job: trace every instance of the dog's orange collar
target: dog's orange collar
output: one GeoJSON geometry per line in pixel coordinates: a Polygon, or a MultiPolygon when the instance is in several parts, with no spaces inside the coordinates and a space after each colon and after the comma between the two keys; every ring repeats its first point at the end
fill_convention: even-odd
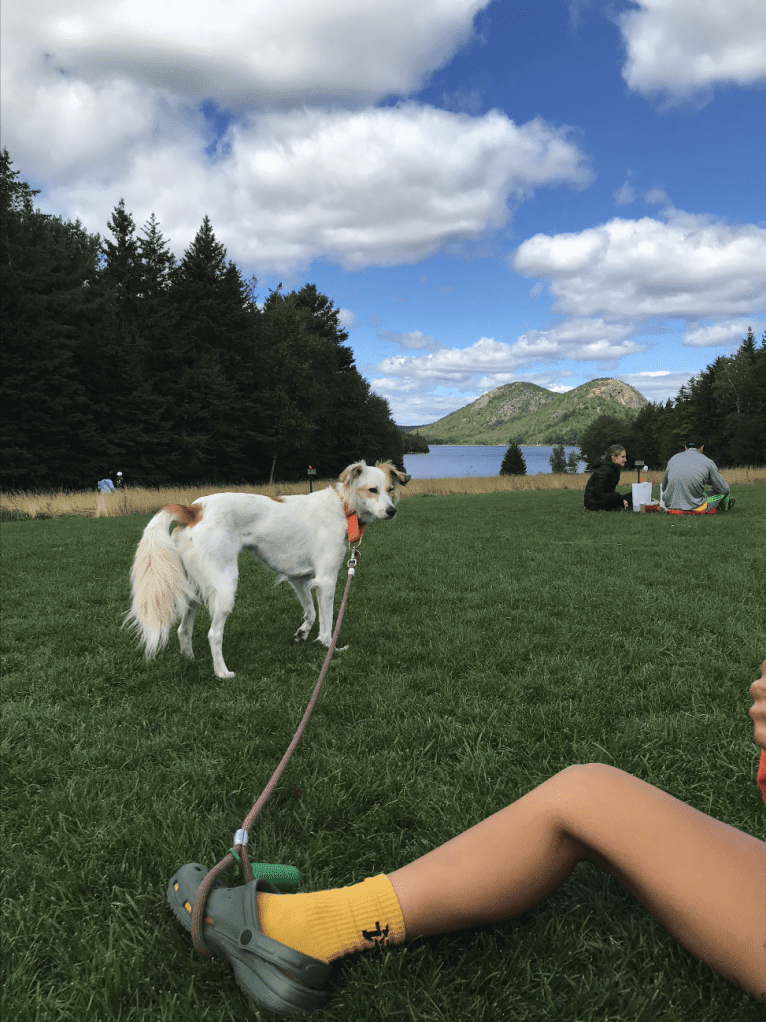
{"type": "Polygon", "coordinates": [[[359,523],[357,512],[348,510],[345,500],[341,497],[342,506],[347,522],[347,535],[349,544],[361,542],[364,532],[366,523],[359,523]]]}
{"type": "Polygon", "coordinates": [[[360,542],[363,536],[365,528],[365,523],[359,523],[356,511],[346,515],[347,525],[347,530],[348,542],[351,544],[360,542]]]}

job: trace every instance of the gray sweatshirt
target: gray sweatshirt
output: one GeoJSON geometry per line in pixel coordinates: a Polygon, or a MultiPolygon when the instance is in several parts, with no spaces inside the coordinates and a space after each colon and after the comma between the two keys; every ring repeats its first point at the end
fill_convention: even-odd
{"type": "Polygon", "coordinates": [[[680,510],[693,510],[701,506],[707,499],[704,486],[712,487],[711,494],[729,494],[729,486],[720,474],[714,462],[693,447],[683,452],[675,455],[669,461],[662,480],[663,500],[668,508],[680,510]]]}

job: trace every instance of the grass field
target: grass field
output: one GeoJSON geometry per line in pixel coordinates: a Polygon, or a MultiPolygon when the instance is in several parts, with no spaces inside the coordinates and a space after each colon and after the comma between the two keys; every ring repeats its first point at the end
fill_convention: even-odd
{"type": "MultiPolygon", "coordinates": [[[[764,618],[766,484],[738,485],[734,512],[702,518],[583,513],[580,493],[562,490],[445,496],[411,493],[394,522],[368,528],[341,638],[350,648],[336,656],[305,737],[251,836],[253,859],[298,865],[307,890],[347,884],[397,867],[483,818],[572,762],[604,761],[628,770],[734,826],[766,839],[766,811],[755,784],[756,756],[747,689],[766,653],[764,618]]],[[[181,657],[175,637],[155,661],[145,662],[119,623],[128,603],[128,571],[146,516],[41,518],[3,523],[2,941],[4,1018],[11,1020],[186,1022],[273,1019],[247,1006],[226,963],[199,960],[164,901],[167,878],[185,861],[218,862],[288,744],[319,672],[325,650],[291,642],[301,616],[297,600],[250,558],[242,557],[238,602],[226,626],[223,652],[236,677],[224,683],[213,677],[204,610],[197,616],[194,662],[181,657]]],[[[752,1022],[765,1018],[761,1007],[688,955],[618,884],[589,864],[582,864],[552,897],[518,920],[346,958],[338,966],[325,1022],[752,1022]]]]}

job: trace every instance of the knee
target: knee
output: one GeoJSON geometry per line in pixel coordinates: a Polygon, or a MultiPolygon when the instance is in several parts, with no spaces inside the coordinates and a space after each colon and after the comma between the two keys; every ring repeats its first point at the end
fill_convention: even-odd
{"type": "Polygon", "coordinates": [[[624,772],[605,763],[593,762],[595,763],[575,764],[571,765],[553,776],[560,779],[563,786],[569,790],[582,792],[590,789],[613,783],[620,775],[624,776],[624,772]]]}
{"type": "Polygon", "coordinates": [[[572,824],[598,804],[608,803],[618,796],[619,790],[629,775],[618,769],[603,763],[573,764],[552,777],[549,782],[551,799],[561,817],[562,822],[567,821],[572,824]]]}

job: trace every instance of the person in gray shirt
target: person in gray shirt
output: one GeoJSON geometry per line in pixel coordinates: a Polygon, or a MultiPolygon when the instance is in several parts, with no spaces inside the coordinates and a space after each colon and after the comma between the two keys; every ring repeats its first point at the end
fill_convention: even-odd
{"type": "Polygon", "coordinates": [[[720,474],[714,462],[703,454],[704,444],[699,436],[692,435],[687,438],[684,452],[674,455],[669,461],[663,476],[662,485],[662,496],[665,504],[668,509],[702,513],[713,509],[730,510],[734,503],[734,499],[730,497],[730,487],[720,474]],[[712,489],[709,494],[705,489],[706,485],[712,489]]]}

